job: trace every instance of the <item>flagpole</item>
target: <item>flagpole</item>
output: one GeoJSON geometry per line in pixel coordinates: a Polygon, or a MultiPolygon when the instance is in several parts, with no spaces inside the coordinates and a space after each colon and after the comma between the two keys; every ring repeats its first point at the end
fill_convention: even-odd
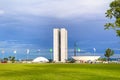
{"type": "Polygon", "coordinates": [[[17,60],[17,53],[16,55],[17,51],[15,49],[13,52],[15,54],[16,62],[17,60]]]}
{"type": "Polygon", "coordinates": [[[42,50],[38,49],[38,56],[40,56],[40,51],[42,50]]]}
{"type": "Polygon", "coordinates": [[[52,57],[53,49],[51,47],[50,50],[49,49],[51,56],[51,60],[52,62],[52,57]]]}
{"type": "Polygon", "coordinates": [[[26,63],[28,59],[28,55],[30,51],[28,48],[26,52],[27,54],[27,56],[26,63]]]}
{"type": "Polygon", "coordinates": [[[76,56],[76,51],[77,43],[75,41],[74,46],[74,56],[76,56]]]}
{"type": "Polygon", "coordinates": [[[94,52],[94,59],[95,61],[95,56],[96,48],[93,48],[94,52]]]}
{"type": "Polygon", "coordinates": [[[3,61],[4,59],[4,55],[5,51],[3,49],[2,52],[1,52],[3,56],[3,61]]]}

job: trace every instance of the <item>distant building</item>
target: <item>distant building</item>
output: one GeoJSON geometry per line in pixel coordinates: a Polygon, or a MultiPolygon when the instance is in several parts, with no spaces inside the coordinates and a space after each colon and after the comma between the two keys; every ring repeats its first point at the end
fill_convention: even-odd
{"type": "Polygon", "coordinates": [[[37,63],[42,62],[49,62],[49,60],[47,58],[43,57],[38,57],[36,58],[31,62],[33,62],[37,63]]]}
{"type": "Polygon", "coordinates": [[[64,28],[58,29],[60,28],[56,28],[54,29],[53,30],[53,60],[56,62],[66,62],[66,61],[68,57],[68,47],[67,44],[68,46],[67,42],[68,44],[67,37],[67,30],[64,28]]]}
{"type": "Polygon", "coordinates": [[[83,62],[90,61],[95,61],[99,59],[101,57],[99,56],[72,56],[73,59],[77,61],[85,61],[83,62]]]}

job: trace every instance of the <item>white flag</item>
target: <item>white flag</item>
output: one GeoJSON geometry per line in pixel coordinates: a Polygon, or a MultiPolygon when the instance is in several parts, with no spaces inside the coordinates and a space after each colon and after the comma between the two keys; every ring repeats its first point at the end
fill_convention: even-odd
{"type": "Polygon", "coordinates": [[[40,49],[38,49],[37,52],[40,52],[40,49]]]}
{"type": "Polygon", "coordinates": [[[96,48],[93,48],[94,52],[96,52],[96,48]]]}
{"type": "Polygon", "coordinates": [[[1,53],[4,54],[5,52],[6,51],[2,50],[1,53]]]}
{"type": "Polygon", "coordinates": [[[26,53],[29,54],[30,50],[28,48],[26,53]]]}
{"type": "Polygon", "coordinates": [[[14,50],[13,53],[16,54],[17,52],[18,51],[14,50]]]}

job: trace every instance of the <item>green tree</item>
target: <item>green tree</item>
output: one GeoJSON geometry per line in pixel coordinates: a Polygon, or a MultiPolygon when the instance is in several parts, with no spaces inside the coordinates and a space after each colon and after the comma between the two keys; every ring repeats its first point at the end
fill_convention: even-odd
{"type": "Polygon", "coordinates": [[[8,61],[8,58],[6,58],[2,59],[6,62],[8,61]]]}
{"type": "Polygon", "coordinates": [[[110,7],[106,12],[105,14],[107,15],[105,16],[111,20],[112,21],[105,24],[105,29],[111,29],[111,28],[115,30],[117,34],[117,36],[120,36],[120,0],[115,0],[111,2],[109,6],[110,7]]]}
{"type": "Polygon", "coordinates": [[[15,57],[13,56],[9,56],[9,60],[13,63],[15,62],[15,57]]]}
{"type": "Polygon", "coordinates": [[[99,58],[98,61],[106,61],[106,58],[99,58]]]}
{"type": "Polygon", "coordinates": [[[114,51],[109,48],[105,51],[105,52],[104,56],[107,57],[108,62],[110,58],[113,54],[114,56],[114,51]]]}

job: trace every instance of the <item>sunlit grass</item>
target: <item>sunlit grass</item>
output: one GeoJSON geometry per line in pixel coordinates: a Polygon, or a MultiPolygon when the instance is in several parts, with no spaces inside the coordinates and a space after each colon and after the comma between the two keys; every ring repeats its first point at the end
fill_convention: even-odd
{"type": "Polygon", "coordinates": [[[120,64],[51,64],[47,63],[45,64],[0,64],[0,80],[119,80],[120,78],[120,64]]]}

